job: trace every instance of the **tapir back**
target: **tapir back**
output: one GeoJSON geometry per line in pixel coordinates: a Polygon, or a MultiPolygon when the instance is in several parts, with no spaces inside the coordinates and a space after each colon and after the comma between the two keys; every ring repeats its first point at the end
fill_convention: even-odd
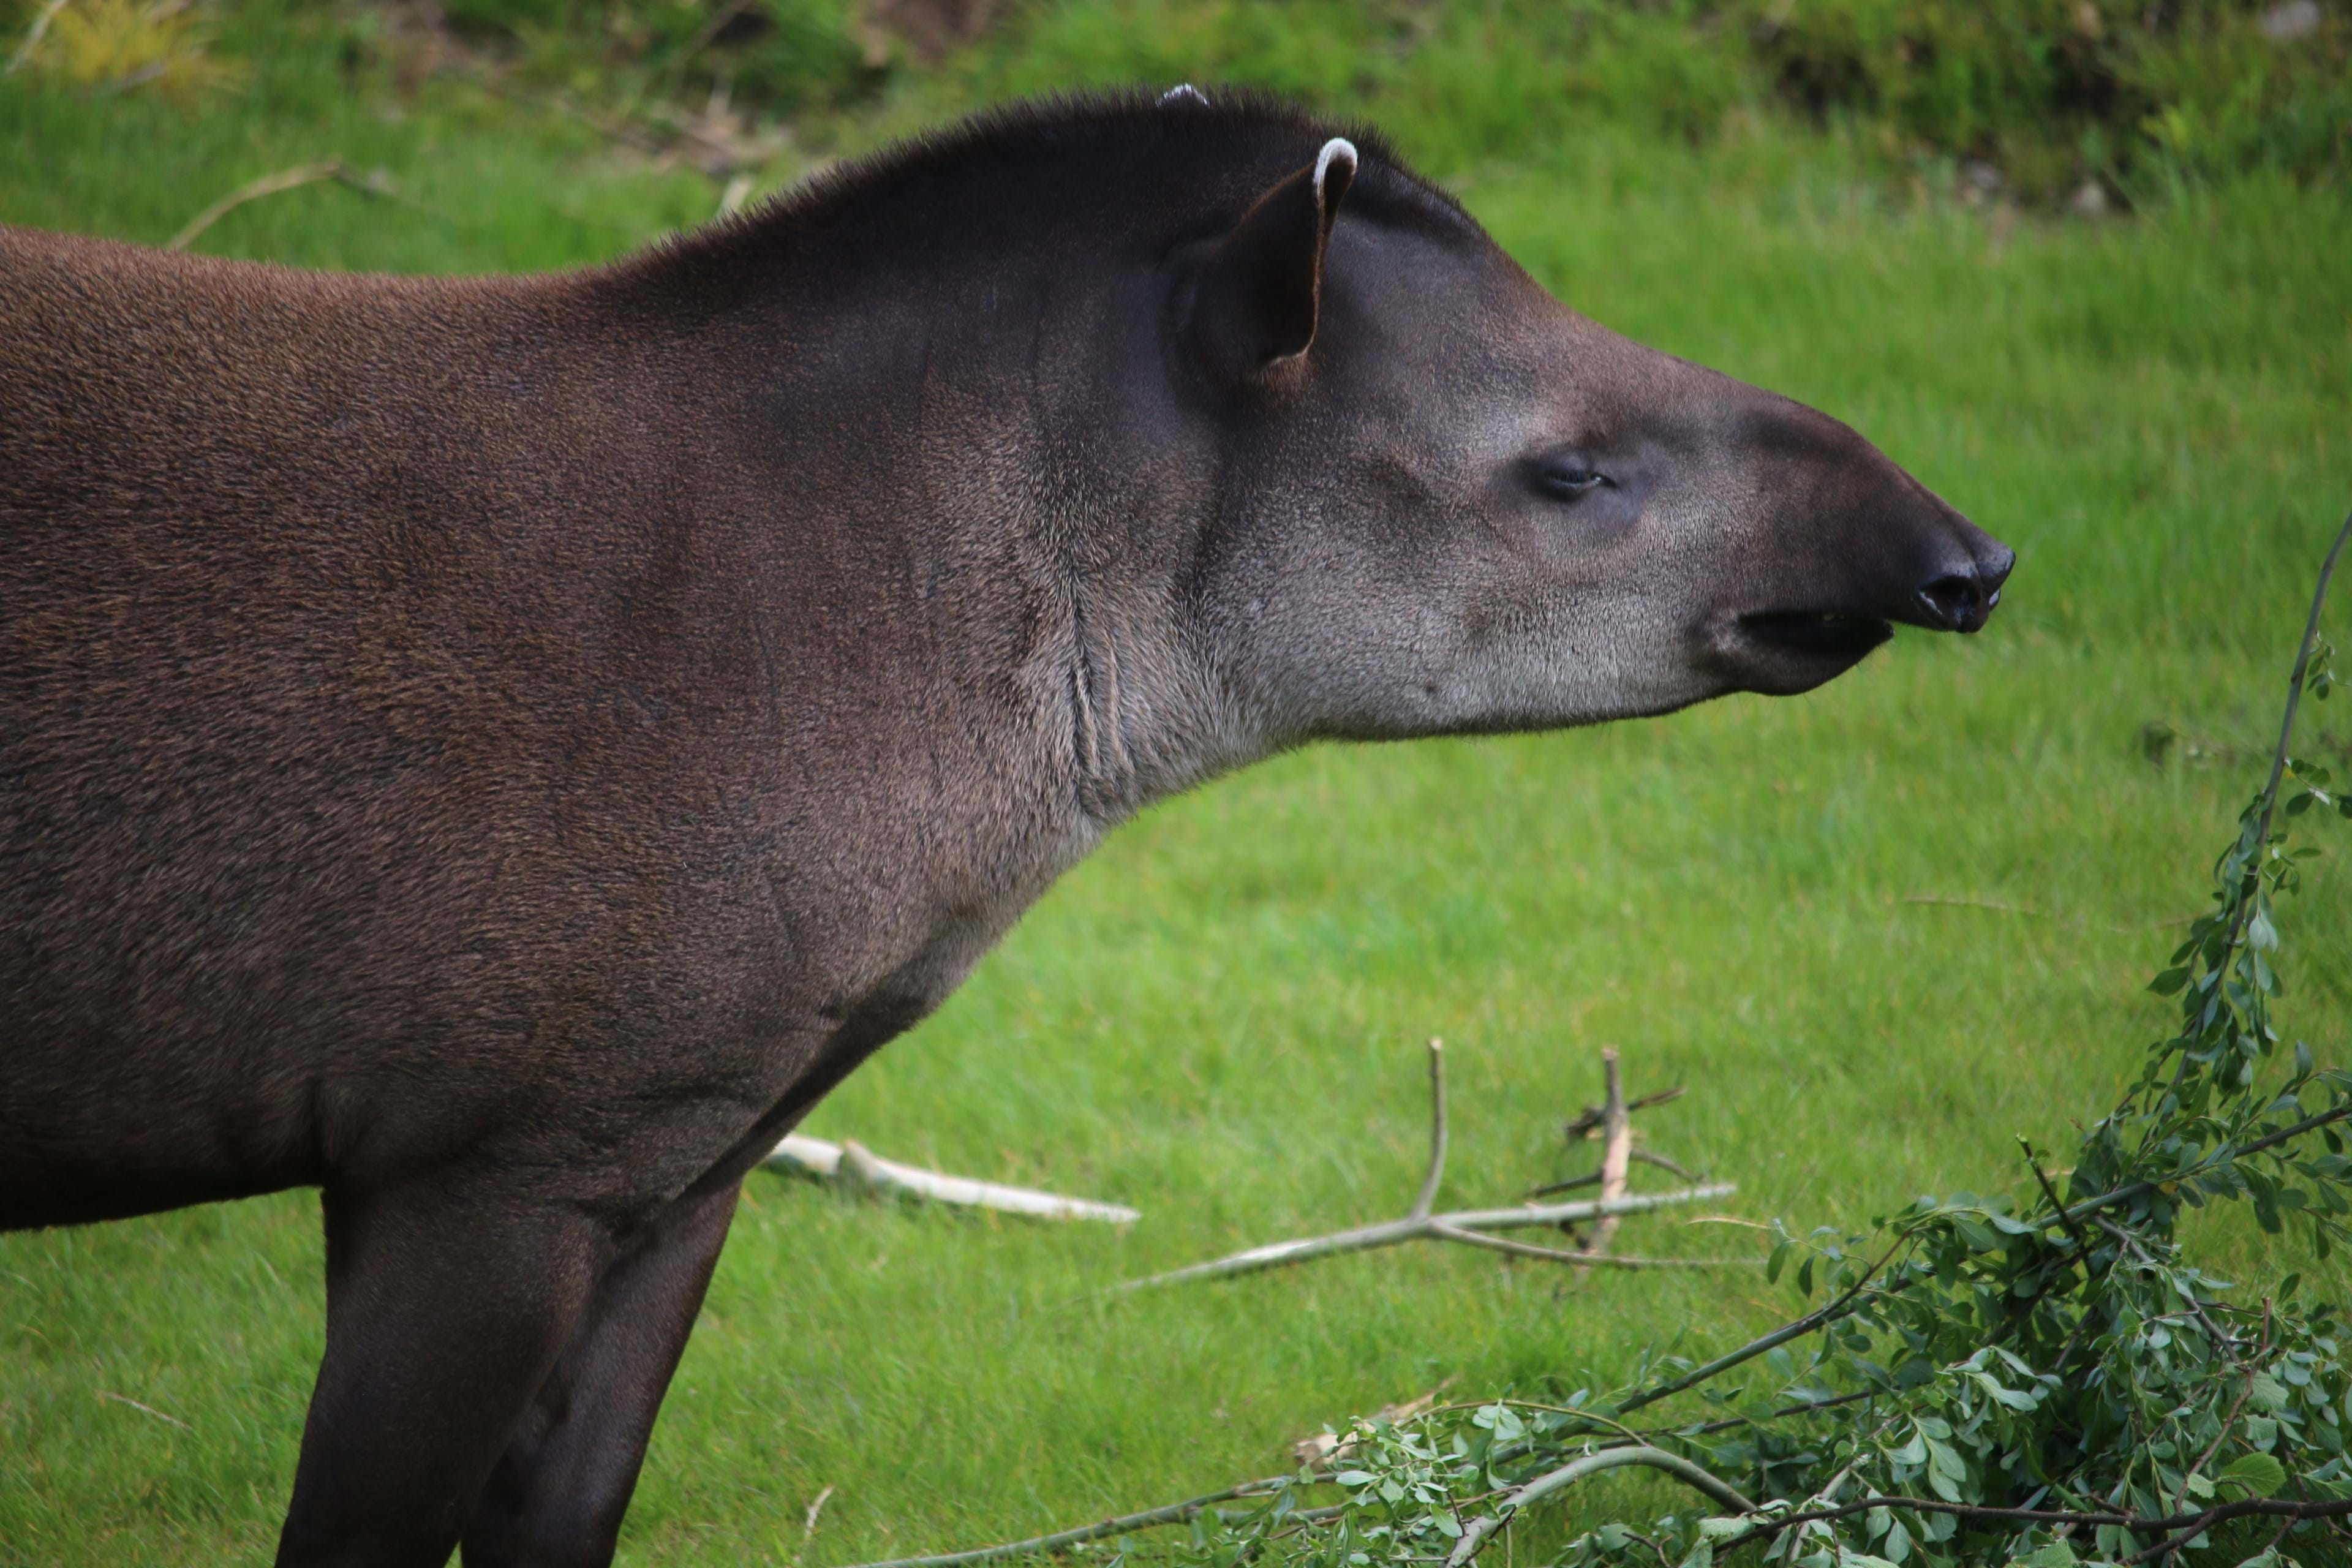
{"type": "Polygon", "coordinates": [[[570,1057],[579,1039],[709,1048],[772,1027],[789,924],[740,856],[761,759],[734,733],[753,704],[740,645],[741,574],[693,558],[710,544],[674,526],[682,508],[712,506],[641,426],[642,374],[552,284],[404,282],[228,265],[0,230],[0,1225],[89,1218],[436,1158],[483,1132],[478,1108],[563,1089],[565,1122],[593,1144],[603,1068],[570,1057]]]}

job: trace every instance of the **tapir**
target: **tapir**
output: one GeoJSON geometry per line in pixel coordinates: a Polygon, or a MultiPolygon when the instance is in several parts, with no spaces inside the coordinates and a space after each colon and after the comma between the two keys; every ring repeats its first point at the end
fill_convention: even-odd
{"type": "Polygon", "coordinates": [[[604,1564],[748,1171],[845,1074],[933,1009],[1052,880],[1149,802],[1303,743],[1548,729],[1668,712],[1727,692],[1801,693],[1850,668],[1902,625],[1973,633],[1994,607],[2014,556],[1837,419],[1617,336],[1560,305],[1379,137],[1265,100],[1184,89],[1006,109],[821,175],[765,207],[606,265],[551,275],[446,279],[332,275],[0,229],[0,1226],[66,1226],[308,1184],[322,1193],[327,1333],[277,1558],[281,1564],[604,1564]]]}

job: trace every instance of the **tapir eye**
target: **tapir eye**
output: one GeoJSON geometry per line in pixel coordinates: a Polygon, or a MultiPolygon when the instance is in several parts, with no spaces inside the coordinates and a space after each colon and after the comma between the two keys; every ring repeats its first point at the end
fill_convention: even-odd
{"type": "Polygon", "coordinates": [[[1534,481],[1537,489],[1548,496],[1559,500],[1573,500],[1612,482],[1606,476],[1581,459],[1566,457],[1552,457],[1541,460],[1535,466],[1534,481]]]}

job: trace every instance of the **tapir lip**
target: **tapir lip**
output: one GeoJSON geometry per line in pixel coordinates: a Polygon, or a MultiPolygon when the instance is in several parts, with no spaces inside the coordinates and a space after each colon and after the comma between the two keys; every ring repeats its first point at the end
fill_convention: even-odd
{"type": "Polygon", "coordinates": [[[1737,626],[1748,639],[1779,651],[1809,658],[1836,659],[1850,666],[1892,637],[1892,626],[1885,618],[1832,610],[1769,610],[1739,616],[1737,626]]]}
{"type": "Polygon", "coordinates": [[[1796,694],[1816,688],[1849,669],[1892,637],[1894,628],[1886,619],[1852,611],[1783,608],[1735,614],[1717,620],[1711,638],[1717,656],[1728,666],[1741,687],[1772,694],[1796,694]]]}

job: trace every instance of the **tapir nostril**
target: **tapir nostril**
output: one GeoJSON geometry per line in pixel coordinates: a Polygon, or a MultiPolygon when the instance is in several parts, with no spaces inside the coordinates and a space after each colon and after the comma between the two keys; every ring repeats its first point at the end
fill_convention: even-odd
{"type": "Polygon", "coordinates": [[[1918,600],[1928,616],[1936,623],[1954,631],[1974,631],[1983,625],[1989,612],[1989,593],[1973,567],[1966,571],[1940,575],[1918,591],[1918,600]]]}

